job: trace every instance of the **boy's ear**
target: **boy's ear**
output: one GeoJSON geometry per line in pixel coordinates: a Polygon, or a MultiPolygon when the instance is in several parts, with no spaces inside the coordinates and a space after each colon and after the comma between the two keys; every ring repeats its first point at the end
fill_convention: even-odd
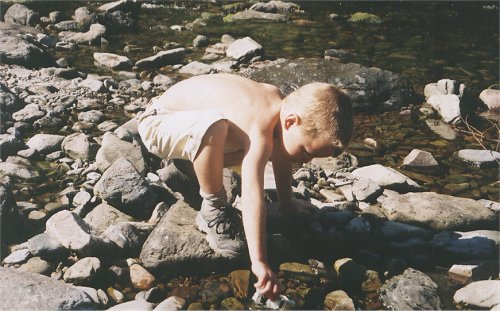
{"type": "Polygon", "coordinates": [[[300,124],[300,118],[297,114],[293,113],[286,116],[284,124],[286,129],[288,130],[292,125],[296,125],[300,124]]]}

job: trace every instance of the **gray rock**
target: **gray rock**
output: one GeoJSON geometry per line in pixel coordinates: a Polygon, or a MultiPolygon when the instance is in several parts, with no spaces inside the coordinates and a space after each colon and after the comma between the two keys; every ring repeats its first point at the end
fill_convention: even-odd
{"type": "Polygon", "coordinates": [[[488,108],[489,109],[493,111],[497,111],[500,110],[500,90],[494,89],[485,89],[480,93],[479,97],[488,108]]]}
{"type": "Polygon", "coordinates": [[[23,105],[22,106],[22,102],[18,97],[18,96],[11,92],[10,89],[0,82],[0,107],[1,111],[6,112],[14,112],[21,109],[23,105]]]}
{"type": "Polygon", "coordinates": [[[404,271],[404,274],[393,277],[385,282],[383,286],[380,289],[380,299],[386,307],[392,310],[441,310],[441,306],[440,299],[437,292],[437,285],[425,273],[409,268],[404,271]]]}
{"type": "Polygon", "coordinates": [[[66,42],[80,44],[86,44],[90,43],[93,44],[100,43],[100,39],[106,34],[106,27],[100,24],[96,23],[91,25],[89,31],[83,33],[67,31],[63,31],[58,34],[61,40],[66,42]]]}
{"type": "MultiPolygon", "coordinates": [[[[106,132],[103,137],[101,147],[98,151],[95,158],[96,160],[96,166],[101,172],[105,172],[116,160],[123,157],[129,161],[134,166],[136,170],[142,174],[145,174],[146,170],[146,164],[140,146],[120,139],[112,133],[106,132]]],[[[120,132],[117,128],[116,132],[120,132]]]]}
{"type": "Polygon", "coordinates": [[[7,23],[17,24],[27,26],[35,26],[39,21],[40,17],[38,13],[34,11],[19,3],[15,3],[6,10],[4,17],[4,21],[7,23]]]}
{"type": "Polygon", "coordinates": [[[407,79],[395,73],[373,67],[369,68],[353,63],[344,63],[315,59],[307,59],[285,60],[281,59],[261,68],[244,70],[241,74],[259,82],[270,83],[277,86],[285,96],[299,87],[312,82],[327,82],[344,88],[348,91],[355,110],[394,110],[413,101],[413,92],[407,79]]]}
{"type": "Polygon", "coordinates": [[[101,53],[95,52],[93,55],[94,59],[98,65],[103,66],[109,68],[113,70],[128,70],[132,68],[132,63],[128,57],[110,53],[101,53]]]}
{"type": "Polygon", "coordinates": [[[83,133],[73,133],[63,139],[61,146],[66,155],[74,159],[79,159],[85,161],[89,161],[94,159],[99,148],[98,144],[93,141],[92,137],[83,133]]]}
{"type": "Polygon", "coordinates": [[[101,122],[103,120],[104,116],[104,115],[101,111],[97,110],[89,110],[91,111],[80,112],[78,115],[78,120],[82,122],[97,123],[101,122]]]}
{"type": "Polygon", "coordinates": [[[495,151],[489,150],[462,149],[456,152],[452,155],[456,158],[477,167],[484,168],[492,167],[494,168],[499,166],[500,162],[500,153],[495,151]]]}
{"type": "Polygon", "coordinates": [[[427,241],[433,239],[433,233],[430,231],[420,227],[391,221],[387,221],[382,224],[379,230],[380,235],[384,240],[393,241],[402,241],[413,238],[418,238],[427,241]]]}
{"type": "Polygon", "coordinates": [[[111,225],[106,230],[104,234],[109,240],[116,244],[121,252],[128,257],[137,257],[139,254],[142,247],[148,236],[154,228],[156,226],[145,223],[140,223],[123,222],[111,225]]]}
{"type": "Polygon", "coordinates": [[[102,5],[97,8],[97,11],[111,13],[116,11],[131,12],[135,13],[136,11],[140,10],[141,6],[141,4],[136,2],[137,1],[125,0],[120,0],[118,1],[110,2],[102,5]]]}
{"type": "Polygon", "coordinates": [[[86,215],[84,219],[89,225],[98,230],[102,231],[106,230],[109,226],[123,222],[134,221],[134,218],[105,203],[101,203],[94,208],[91,212],[86,215]]]}
{"type": "Polygon", "coordinates": [[[43,154],[45,154],[56,151],[59,151],[63,140],[65,137],[61,135],[45,134],[36,134],[31,138],[27,141],[26,145],[31,148],[34,149],[43,154]]]}
{"type": "Polygon", "coordinates": [[[7,36],[4,32],[0,31],[0,55],[3,64],[15,64],[31,68],[37,68],[50,65],[53,61],[49,53],[41,46],[36,45],[20,36],[12,37],[14,36],[7,36]]]}
{"type": "Polygon", "coordinates": [[[51,266],[48,262],[44,260],[39,257],[33,257],[28,260],[25,264],[21,265],[18,269],[20,271],[30,272],[44,275],[48,276],[50,275],[52,271],[52,267],[51,266]]]}
{"type": "Polygon", "coordinates": [[[68,310],[97,309],[97,306],[89,296],[83,291],[54,279],[34,273],[24,272],[7,268],[0,267],[0,299],[2,302],[2,308],[9,310],[68,310]],[[27,295],[28,290],[30,294],[27,295]]]}
{"type": "Polygon", "coordinates": [[[438,231],[449,230],[471,230],[492,227],[496,220],[496,214],[473,199],[449,196],[432,192],[424,192],[422,193],[409,193],[401,195],[387,197],[382,203],[381,207],[383,212],[389,220],[420,226],[429,229],[438,231]]]}
{"type": "MultiPolygon", "coordinates": [[[[117,128],[114,132],[118,138],[125,141],[132,142],[133,140],[137,140],[140,141],[141,139],[138,132],[138,122],[137,118],[133,118],[128,121],[117,128]]],[[[143,171],[139,168],[141,167],[136,168],[140,171],[143,171]]]]}
{"type": "Polygon", "coordinates": [[[58,241],[64,247],[84,256],[97,252],[97,247],[102,242],[88,224],[72,212],[65,210],[55,214],[46,221],[46,233],[50,235],[58,241]]]}
{"type": "Polygon", "coordinates": [[[138,300],[135,300],[119,304],[116,305],[106,310],[109,311],[130,310],[153,311],[154,309],[155,304],[145,301],[147,300],[142,299],[138,300]]]}
{"type": "Polygon", "coordinates": [[[177,48],[172,50],[162,51],[158,52],[156,55],[140,60],[135,63],[135,66],[142,69],[145,68],[157,68],[168,65],[173,65],[181,63],[183,61],[185,53],[185,48],[177,48]]]}
{"type": "Polygon", "coordinates": [[[262,55],[263,51],[263,47],[258,43],[249,37],[246,37],[241,39],[236,40],[229,45],[226,51],[227,56],[239,61],[248,60],[258,55],[262,55]]]}
{"type": "Polygon", "coordinates": [[[103,82],[97,79],[89,78],[87,78],[79,83],[79,87],[87,88],[94,92],[98,93],[100,92],[104,92],[106,89],[103,82]]]}
{"type": "Polygon", "coordinates": [[[442,118],[445,122],[450,123],[454,122],[456,119],[460,117],[460,98],[456,95],[450,94],[448,95],[433,95],[427,99],[427,102],[440,114],[442,118]]]}
{"type": "Polygon", "coordinates": [[[22,249],[14,251],[6,257],[1,261],[5,264],[17,264],[26,262],[32,256],[31,252],[27,249],[22,249]]]}
{"type": "Polygon", "coordinates": [[[423,169],[431,169],[429,170],[436,169],[439,165],[435,159],[430,152],[425,151],[417,149],[414,149],[404,158],[402,167],[408,168],[423,169]]]}
{"type": "Polygon", "coordinates": [[[286,2],[273,0],[266,3],[265,2],[261,2],[253,4],[250,8],[250,10],[252,10],[270,13],[277,13],[277,12],[281,13],[293,11],[300,9],[299,5],[295,4],[296,3],[286,2]]]}
{"type": "Polygon", "coordinates": [[[481,199],[477,201],[479,202],[493,211],[498,213],[499,211],[500,213],[500,203],[498,202],[493,201],[484,199],[481,199]]]}
{"type": "Polygon", "coordinates": [[[193,41],[193,46],[198,47],[202,47],[207,46],[209,42],[207,37],[203,35],[198,35],[193,41]]]}
{"type": "Polygon", "coordinates": [[[0,172],[5,175],[9,176],[15,179],[23,180],[29,182],[34,182],[38,181],[40,177],[40,173],[33,167],[29,161],[27,162],[19,161],[23,158],[11,156],[4,162],[0,162],[0,172]]]}
{"type": "Polygon", "coordinates": [[[170,87],[171,86],[176,83],[176,80],[174,78],[161,74],[157,74],[153,79],[153,83],[158,86],[170,87]]]}
{"type": "Polygon", "coordinates": [[[453,298],[456,303],[463,306],[472,307],[491,309],[496,305],[500,305],[500,295],[498,294],[500,291],[500,280],[484,280],[471,283],[460,289],[454,294],[453,298]]]}
{"type": "Polygon", "coordinates": [[[435,249],[435,251],[441,258],[447,262],[456,262],[468,260],[481,260],[494,257],[494,256],[498,255],[500,240],[500,232],[492,230],[478,230],[474,231],[463,232],[455,231],[446,231],[436,234],[431,242],[431,246],[435,249]]]}
{"type": "Polygon", "coordinates": [[[75,285],[84,285],[91,284],[101,269],[101,263],[99,259],[95,257],[86,257],[81,259],[75,263],[64,273],[63,278],[65,282],[72,283],[75,285]]]}
{"type": "Polygon", "coordinates": [[[18,151],[22,149],[24,145],[19,139],[12,135],[8,134],[0,134],[0,143],[1,157],[3,160],[8,156],[17,154],[18,151]]]}
{"type": "Polygon", "coordinates": [[[64,20],[66,21],[62,21],[54,25],[54,28],[59,31],[64,32],[78,32],[82,28],[80,23],[78,21],[74,20],[64,20]]]}
{"type": "Polygon", "coordinates": [[[212,71],[212,67],[209,65],[201,62],[195,61],[194,61],[182,67],[179,71],[179,73],[194,75],[201,75],[210,73],[212,71]]]}
{"type": "Polygon", "coordinates": [[[94,187],[94,193],[118,208],[124,210],[139,212],[143,212],[154,207],[156,203],[152,197],[152,192],[149,188],[148,183],[128,160],[124,158],[120,158],[113,163],[104,173],[101,178],[94,187]]]}
{"type": "Polygon", "coordinates": [[[204,234],[197,230],[195,223],[195,219],[197,212],[184,202],[180,200],[174,204],[149,236],[142,249],[140,257],[145,268],[150,271],[155,271],[163,273],[174,273],[178,274],[187,273],[196,273],[204,271],[214,271],[211,269],[218,269],[230,266],[230,262],[212,251],[206,241],[204,234]],[[164,243],[167,239],[170,243],[164,243]]]}
{"type": "Polygon", "coordinates": [[[277,22],[285,22],[289,20],[288,16],[284,14],[279,14],[262,12],[253,10],[247,10],[229,15],[224,18],[224,21],[232,22],[232,21],[255,20],[265,20],[277,22]]]}
{"type": "Polygon", "coordinates": [[[383,189],[375,182],[370,179],[364,178],[356,179],[352,185],[352,193],[356,200],[361,201],[375,201],[377,197],[383,193],[383,189]]]}
{"type": "Polygon", "coordinates": [[[50,111],[47,114],[41,118],[37,120],[33,123],[33,128],[36,130],[43,130],[58,129],[63,126],[64,122],[58,115],[59,114],[54,112],[50,111]]]}
{"type": "Polygon", "coordinates": [[[43,117],[46,113],[42,110],[41,110],[39,106],[35,104],[28,104],[22,109],[16,112],[12,115],[12,118],[16,121],[29,123],[33,123],[34,121],[43,117]]]}
{"type": "Polygon", "coordinates": [[[28,249],[33,256],[39,256],[45,258],[55,258],[67,253],[65,248],[53,237],[45,232],[34,236],[27,241],[28,245],[28,249]]]}
{"type": "Polygon", "coordinates": [[[65,20],[66,16],[65,15],[62,11],[52,11],[54,12],[50,12],[48,17],[49,17],[50,20],[52,24],[53,22],[54,24],[59,22],[65,20]]]}
{"type": "Polygon", "coordinates": [[[400,192],[405,192],[417,190],[421,190],[421,187],[414,181],[408,177],[391,168],[383,166],[379,164],[372,165],[355,169],[352,173],[355,177],[367,179],[370,179],[376,183],[381,187],[393,190],[400,192]]]}

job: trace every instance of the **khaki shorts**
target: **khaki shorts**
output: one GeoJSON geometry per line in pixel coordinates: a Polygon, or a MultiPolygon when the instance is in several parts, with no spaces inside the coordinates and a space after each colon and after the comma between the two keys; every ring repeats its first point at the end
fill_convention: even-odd
{"type": "Polygon", "coordinates": [[[142,115],[138,117],[139,121],[138,130],[144,144],[150,152],[163,159],[182,159],[194,161],[206,132],[211,125],[220,120],[226,119],[223,114],[215,110],[175,111],[166,109],[156,108],[152,104],[142,115]]]}

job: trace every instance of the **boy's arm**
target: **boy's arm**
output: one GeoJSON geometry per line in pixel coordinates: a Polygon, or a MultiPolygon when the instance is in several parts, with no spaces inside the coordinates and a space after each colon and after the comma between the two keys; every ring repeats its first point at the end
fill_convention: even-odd
{"type": "Polygon", "coordinates": [[[267,216],[264,204],[264,192],[263,188],[264,180],[264,170],[272,149],[272,143],[267,143],[267,138],[262,136],[257,139],[252,139],[251,145],[242,162],[242,205],[243,221],[250,257],[252,264],[252,270],[258,279],[256,286],[260,293],[274,299],[279,295],[279,284],[277,278],[269,266],[267,260],[266,229],[266,220],[267,216]]]}
{"type": "Polygon", "coordinates": [[[277,192],[280,206],[285,208],[290,206],[292,198],[292,161],[284,157],[279,155],[276,148],[275,148],[271,157],[271,161],[273,166],[273,171],[275,179],[277,192]]]}

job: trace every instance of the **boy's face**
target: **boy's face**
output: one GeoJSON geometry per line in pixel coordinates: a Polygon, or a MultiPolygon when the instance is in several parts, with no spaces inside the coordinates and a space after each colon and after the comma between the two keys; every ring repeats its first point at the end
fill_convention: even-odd
{"type": "Polygon", "coordinates": [[[285,119],[283,131],[283,143],[285,151],[291,160],[297,163],[306,163],[317,157],[322,157],[335,156],[339,154],[343,151],[342,149],[332,145],[331,141],[325,136],[312,137],[306,133],[302,124],[298,116],[292,116],[285,119]]]}

